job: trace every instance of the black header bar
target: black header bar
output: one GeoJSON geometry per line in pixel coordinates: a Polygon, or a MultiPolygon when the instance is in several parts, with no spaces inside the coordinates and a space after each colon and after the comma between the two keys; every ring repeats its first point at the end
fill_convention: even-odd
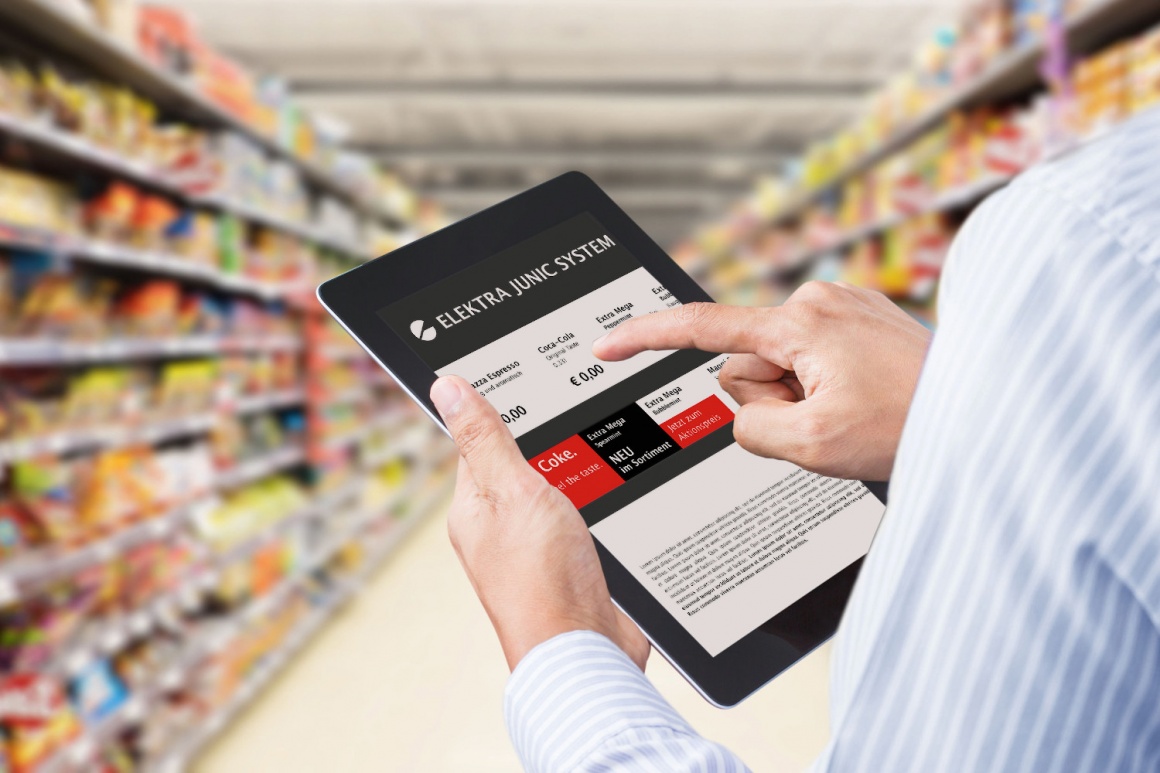
{"type": "Polygon", "coordinates": [[[635,257],[589,213],[583,213],[384,308],[376,313],[435,371],[455,361],[640,267],[635,257]]]}

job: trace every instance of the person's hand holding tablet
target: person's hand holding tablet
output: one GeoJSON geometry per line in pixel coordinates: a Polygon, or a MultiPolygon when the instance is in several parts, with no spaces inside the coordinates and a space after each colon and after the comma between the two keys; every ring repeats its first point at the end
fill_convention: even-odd
{"type": "Polygon", "coordinates": [[[735,416],[734,437],[743,448],[756,455],[787,460],[807,470],[838,478],[888,481],[904,423],[932,333],[882,294],[846,284],[815,281],[803,285],[781,307],[765,308],[730,307],[711,303],[695,303],[628,321],[594,343],[593,352],[603,360],[619,361],[646,350],[692,349],[733,354],[719,375],[722,386],[742,407],[735,416]]]}
{"type": "MultiPolygon", "coordinates": [[[[627,321],[593,345],[594,354],[605,360],[620,360],[649,349],[695,348],[735,353],[720,374],[720,384],[742,407],[735,418],[734,435],[739,444],[751,453],[784,459],[809,470],[837,477],[882,480],[888,478],[930,337],[929,332],[881,294],[844,285],[809,282],[779,308],[743,308],[697,303],[627,321]]],[[[436,381],[430,394],[462,453],[457,489],[449,517],[449,531],[453,545],[498,634],[509,666],[513,669],[529,650],[559,633],[590,629],[608,637],[643,669],[649,644],[639,630],[613,605],[590,533],[576,508],[523,461],[520,451],[497,411],[462,379],[449,375],[436,381]]]]}
{"type": "Polygon", "coordinates": [[[827,285],[810,285],[778,309],[731,309],[704,304],[712,298],[587,177],[569,172],[323,283],[318,298],[417,403],[460,443],[466,464],[451,527],[461,558],[501,637],[509,664],[514,665],[536,644],[565,631],[599,630],[642,665],[648,642],[714,706],[736,705],[832,636],[885,511],[884,489],[859,478],[887,478],[928,335],[880,296],[827,285]]]}
{"type": "Polygon", "coordinates": [[[434,383],[430,396],[451,432],[461,454],[455,490],[448,517],[449,537],[464,569],[497,632],[509,668],[513,669],[530,649],[558,634],[576,630],[591,630],[609,637],[643,670],[651,646],[639,629],[613,605],[590,533],[579,512],[564,495],[529,466],[496,410],[462,378],[447,375],[434,383]]]}

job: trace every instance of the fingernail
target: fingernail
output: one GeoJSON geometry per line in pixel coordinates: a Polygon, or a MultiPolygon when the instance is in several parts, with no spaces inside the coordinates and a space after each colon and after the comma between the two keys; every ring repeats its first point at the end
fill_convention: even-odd
{"type": "Polygon", "coordinates": [[[594,348],[606,341],[610,334],[606,333],[598,338],[593,342],[593,348],[594,348]]]}
{"type": "Polygon", "coordinates": [[[462,399],[462,394],[458,383],[451,378],[441,377],[433,385],[429,396],[442,417],[448,420],[458,409],[462,399]]]}

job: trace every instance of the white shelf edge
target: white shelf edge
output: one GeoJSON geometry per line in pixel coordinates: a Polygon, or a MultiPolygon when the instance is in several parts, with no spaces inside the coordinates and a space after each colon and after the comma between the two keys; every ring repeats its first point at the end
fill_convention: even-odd
{"type": "MultiPolygon", "coordinates": [[[[72,15],[48,0],[5,0],[6,14],[13,27],[22,25],[34,34],[45,34],[82,61],[98,62],[97,71],[119,69],[130,76],[128,85],[136,90],[144,89],[161,96],[161,101],[178,108],[178,112],[209,122],[217,127],[238,132],[257,144],[266,152],[288,161],[296,166],[308,183],[347,202],[359,212],[385,222],[395,221],[379,207],[364,200],[315,160],[301,156],[272,137],[266,135],[195,89],[176,75],[160,68],[95,25],[72,15]]],[[[117,81],[118,77],[108,76],[104,80],[117,81]]],[[[123,73],[120,81],[127,81],[123,73]]]]}
{"type": "Polygon", "coordinates": [[[855,228],[843,234],[831,244],[806,250],[782,266],[770,269],[769,275],[773,277],[800,270],[829,254],[840,252],[857,243],[914,219],[927,215],[952,211],[979,201],[1010,182],[1016,176],[995,174],[941,193],[934,198],[930,204],[912,213],[895,213],[855,228]]]}
{"type": "Polygon", "coordinates": [[[68,156],[77,161],[97,167],[112,175],[158,191],[191,205],[225,212],[258,225],[279,231],[364,261],[370,257],[368,250],[323,233],[317,225],[305,225],[286,215],[267,211],[220,194],[199,195],[191,193],[165,178],[163,172],[94,144],[84,137],[45,125],[0,112],[0,132],[68,156]]]}
{"type": "MultiPolygon", "coordinates": [[[[779,225],[797,217],[813,204],[877,163],[903,150],[953,112],[973,104],[1004,79],[1021,74],[1030,76],[1032,88],[1044,82],[1036,66],[1047,50],[1045,41],[1041,38],[1003,53],[969,83],[964,84],[910,121],[879,146],[848,164],[829,180],[815,188],[797,193],[790,203],[765,220],[766,224],[779,225]]],[[[1138,0],[1103,0],[1082,9],[1063,23],[1069,36],[1101,22],[1104,18],[1118,13],[1139,12],[1138,0]]],[[[1153,14],[1160,17],[1159,10],[1153,14]]]]}
{"type": "Polygon", "coordinates": [[[297,351],[303,349],[303,342],[295,336],[252,336],[248,337],[197,335],[155,338],[110,338],[99,341],[59,341],[43,337],[0,337],[0,367],[37,364],[56,364],[194,356],[205,356],[227,353],[297,351]]]}
{"type": "MultiPolygon", "coordinates": [[[[288,638],[280,648],[267,656],[267,663],[248,680],[216,711],[200,724],[201,730],[145,769],[152,771],[175,773],[185,770],[192,760],[208,746],[216,737],[284,668],[301,648],[322,629],[331,616],[346,603],[355,597],[364,585],[410,533],[431,514],[435,504],[450,493],[450,486],[440,486],[413,515],[408,516],[390,531],[383,544],[367,561],[367,566],[338,591],[335,598],[328,601],[307,618],[288,638]]],[[[400,499],[413,495],[412,487],[407,487],[382,510],[387,511],[400,499]]],[[[358,530],[353,530],[347,541],[355,536],[358,530]]]]}

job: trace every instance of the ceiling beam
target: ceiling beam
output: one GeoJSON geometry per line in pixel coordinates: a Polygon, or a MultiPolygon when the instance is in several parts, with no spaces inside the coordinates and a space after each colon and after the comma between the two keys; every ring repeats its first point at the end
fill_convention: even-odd
{"type": "MultiPolygon", "coordinates": [[[[659,212],[702,212],[716,209],[726,206],[751,191],[751,186],[703,187],[656,186],[648,188],[637,186],[608,186],[604,189],[615,200],[627,209],[638,211],[659,212]]],[[[472,188],[452,186],[429,186],[418,189],[422,195],[433,199],[449,210],[459,212],[478,211],[520,193],[524,189],[502,187],[472,188]]]]}
{"type": "Polygon", "coordinates": [[[727,82],[527,80],[456,79],[452,80],[414,80],[346,78],[324,79],[299,78],[291,82],[291,92],[300,97],[424,97],[551,98],[565,96],[595,98],[781,99],[790,98],[832,99],[843,101],[860,98],[880,84],[877,80],[852,81],[791,80],[763,82],[727,82]]]}
{"type": "Polygon", "coordinates": [[[622,147],[614,148],[558,148],[526,149],[506,147],[387,147],[364,144],[356,146],[358,150],[374,157],[386,164],[395,166],[411,164],[445,168],[504,169],[534,166],[561,167],[565,166],[664,169],[680,169],[699,168],[717,164],[736,164],[751,168],[775,168],[800,149],[799,145],[787,144],[783,150],[757,150],[693,147],[667,149],[622,147]]]}

